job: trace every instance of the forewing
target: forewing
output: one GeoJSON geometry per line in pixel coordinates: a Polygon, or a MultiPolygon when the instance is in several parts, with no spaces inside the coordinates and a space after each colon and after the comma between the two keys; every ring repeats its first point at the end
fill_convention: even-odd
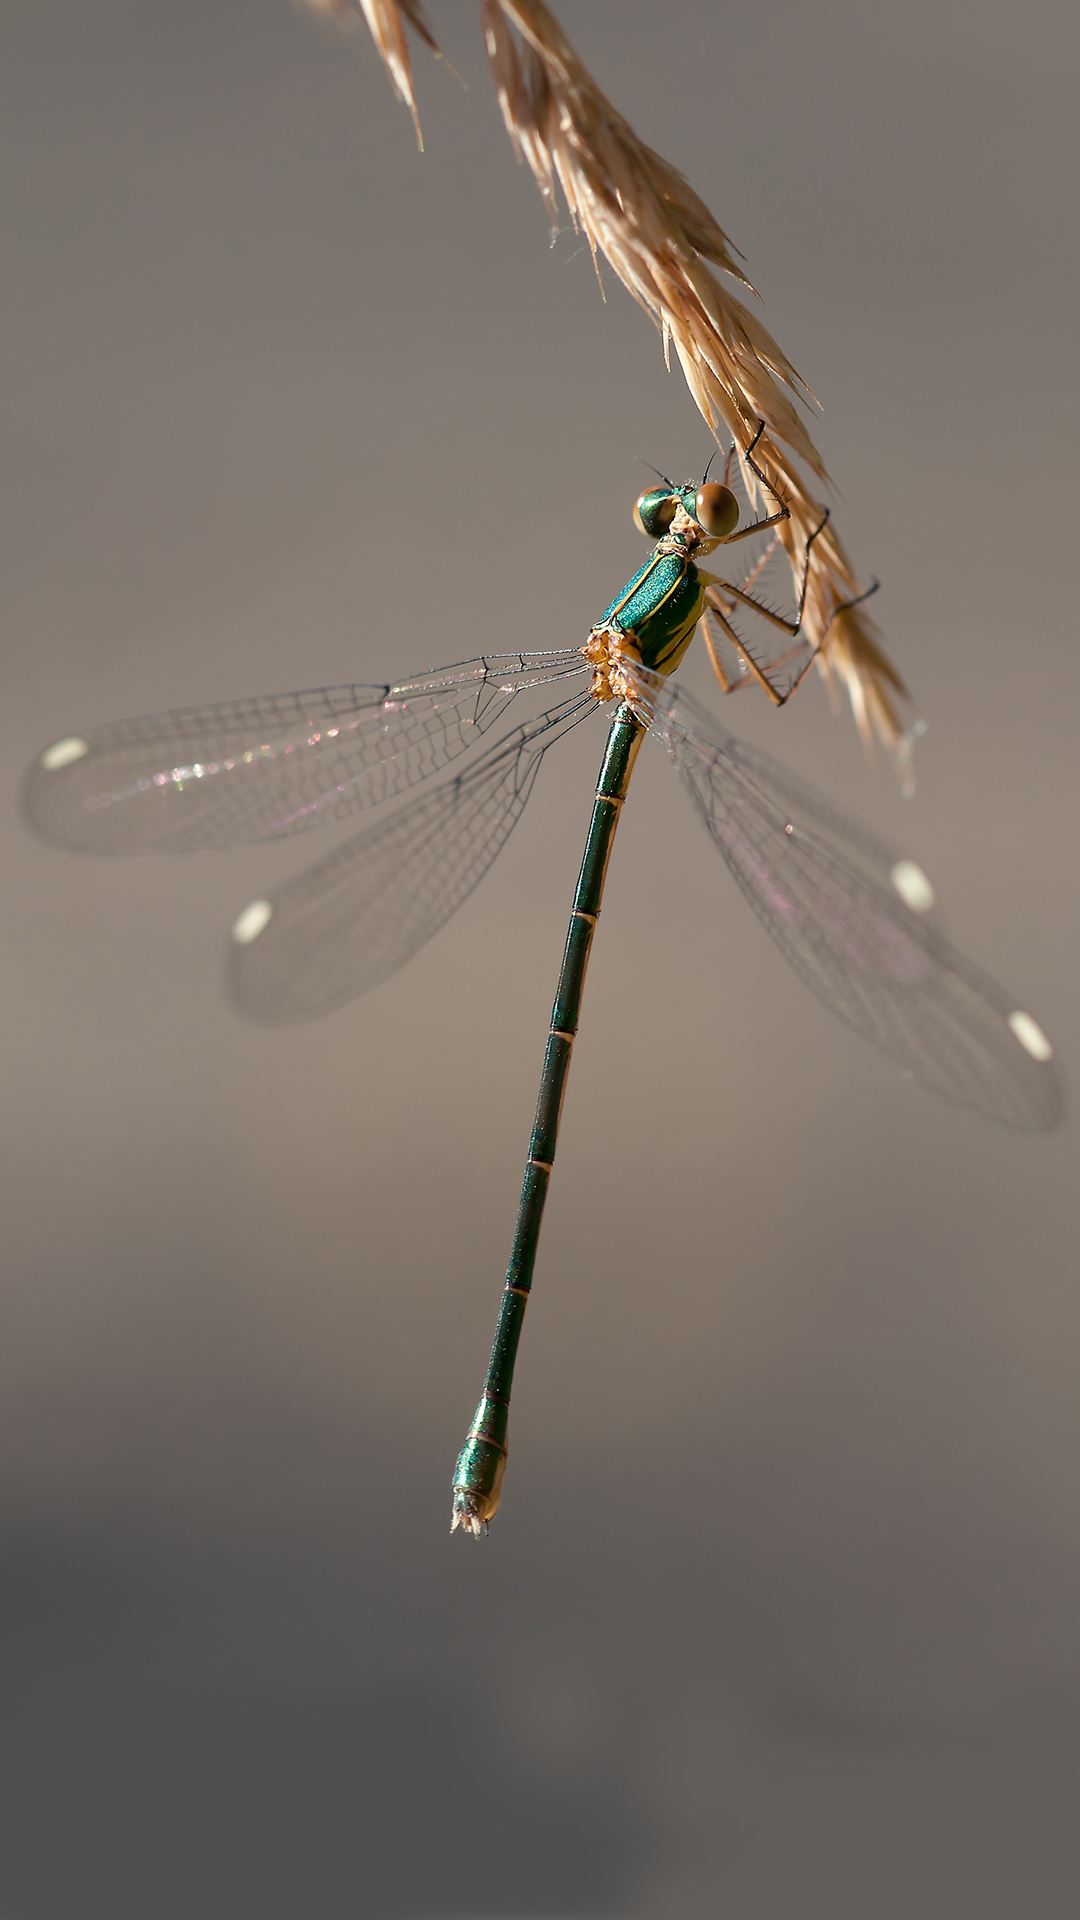
{"type": "Polygon", "coordinates": [[[333,1009],[380,983],[400,968],[454,913],[488,870],[523,811],[546,746],[597,707],[586,695],[517,730],[465,772],[444,781],[350,839],[265,900],[252,903],[237,920],[227,965],[230,994],[243,1012],[262,1023],[295,1022],[333,1009]]]}
{"type": "Polygon", "coordinates": [[[502,717],[513,700],[532,689],[588,672],[577,649],[558,652],[491,656],[385,687],[340,687],[240,700],[115,723],[58,741],[40,755],[26,778],[23,803],[32,825],[46,838],[72,850],[108,853],[163,853],[225,847],[291,835],[394,796],[445,767],[502,717]]]}
{"type": "Polygon", "coordinates": [[[947,944],[932,916],[933,896],[922,870],[833,809],[758,750],[736,740],[687,693],[630,662],[626,671],[632,706],[673,756],[695,805],[756,914],[793,967],[828,1007],[933,1092],[1009,1127],[1048,1132],[1060,1124],[1064,1106],[1063,1086],[1044,1034],[1008,993],[947,944]]]}

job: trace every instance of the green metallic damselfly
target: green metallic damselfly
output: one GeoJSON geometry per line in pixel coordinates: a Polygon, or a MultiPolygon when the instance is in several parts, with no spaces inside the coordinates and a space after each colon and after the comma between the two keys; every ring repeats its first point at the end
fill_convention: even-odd
{"type": "Polygon", "coordinates": [[[617,824],[643,735],[651,732],[673,758],[692,801],[757,916],[798,973],[831,1010],[934,1092],[1006,1126],[1038,1133],[1060,1124],[1064,1094],[1047,1039],[1031,1014],[945,942],[934,914],[934,893],[922,869],[834,810],[757,749],[739,741],[671,679],[701,621],[722,685],[762,684],[777,703],[788,697],[815,656],[799,639],[811,536],[794,605],[785,615],[764,597],[787,511],[752,461],[753,446],[729,457],[723,482],[650,487],[634,511],[656,549],[577,649],[485,657],[389,686],[336,688],[231,702],[118,723],[61,739],[39,756],[26,781],[26,810],[39,833],[69,849],[112,853],[197,851],[287,836],[398,796],[467,755],[466,765],[343,844],[270,897],[251,903],[235,922],[228,969],[231,993],[244,1012],[265,1023],[302,1019],[338,1006],[393,974],[453,913],[486,872],[520,815],[550,745],[606,705],[614,704],[556,994],[509,1267],[484,1391],[454,1474],[453,1522],[478,1537],[499,1507],[514,1362],[532,1277],[585,976],[617,824]],[[745,608],[792,644],[772,659],[743,640],[734,622],[745,608]],[[562,698],[473,754],[509,709],[555,687],[562,698]],[[738,579],[717,579],[696,565],[702,555],[748,542],[738,579]]]}

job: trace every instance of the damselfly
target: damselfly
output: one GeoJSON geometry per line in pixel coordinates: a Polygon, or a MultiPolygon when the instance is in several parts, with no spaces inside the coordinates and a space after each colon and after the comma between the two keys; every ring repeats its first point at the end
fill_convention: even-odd
{"type": "Polygon", "coordinates": [[[814,655],[800,638],[811,535],[789,613],[764,598],[770,566],[791,558],[777,542],[787,510],[754,463],[752,448],[729,458],[723,482],[652,487],[639,497],[635,517],[657,547],[578,649],[490,656],[389,686],[336,688],[231,702],[113,724],[61,739],[39,756],[27,779],[26,806],[33,825],[50,840],[80,851],[149,853],[221,848],[294,834],[399,796],[469,754],[463,767],[397,808],[236,919],[228,964],[230,990],[242,1009],[260,1021],[295,1021],[335,1007],[390,976],[448,919],[485,874],[520,815],[550,746],[605,705],[614,704],[558,985],[510,1261],[485,1388],[455,1472],[453,1523],[479,1536],[498,1508],[506,1457],[509,1401],[516,1351],[532,1277],[586,970],[617,822],[643,735],[649,731],[673,758],[690,798],[757,916],[800,976],[836,1014],[932,1091],[1003,1125],[1038,1133],[1059,1124],[1064,1098],[1049,1042],[1030,1013],[946,943],[935,918],[933,889],[921,868],[833,809],[757,749],[739,741],[671,678],[702,619],[722,685],[760,684],[779,702],[795,688],[814,655]],[[702,555],[749,541],[737,579],[716,579],[696,565],[702,555]],[[541,689],[557,689],[557,701],[472,755],[513,706],[538,705],[541,689]],[[750,647],[734,623],[743,608],[781,634],[781,653],[750,647]]]}

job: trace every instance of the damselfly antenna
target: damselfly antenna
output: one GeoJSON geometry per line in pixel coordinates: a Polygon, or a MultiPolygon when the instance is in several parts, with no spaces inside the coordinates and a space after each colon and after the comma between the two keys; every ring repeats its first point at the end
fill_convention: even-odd
{"type": "Polygon", "coordinates": [[[649,462],[637,456],[639,463],[647,466],[663,483],[674,491],[674,485],[666,475],[649,462]]]}

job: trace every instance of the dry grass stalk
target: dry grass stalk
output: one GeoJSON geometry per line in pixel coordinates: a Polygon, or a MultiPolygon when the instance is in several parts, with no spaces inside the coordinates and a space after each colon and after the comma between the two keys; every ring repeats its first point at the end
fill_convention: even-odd
{"type": "Polygon", "coordinates": [[[441,57],[440,50],[424,17],[421,0],[299,0],[310,9],[344,27],[355,23],[362,15],[368,26],[377,49],[386,66],[397,96],[408,108],[413,122],[419,148],[424,149],[412,78],[411,57],[406,31],[407,22],[437,57],[441,57]]]}
{"type": "MultiPolygon", "coordinates": [[[[791,517],[781,531],[794,574],[823,510],[795,461],[800,460],[825,484],[829,477],[791,396],[810,391],[759,320],[717,277],[721,271],[753,292],[729,240],[681,174],[642,142],[601,91],[542,0],[479,0],[486,49],[504,121],[516,149],[533,173],[555,225],[556,188],[560,188],[573,222],[660,328],[666,356],[673,346],[695,402],[714,435],[722,424],[742,449],[766,421],[754,456],[789,506],[791,517]]],[[[863,608],[849,606],[861,589],[831,520],[812,546],[804,628],[830,690],[845,687],[863,740],[879,739],[907,774],[912,733],[907,693],[863,608]]],[[[417,121],[405,31],[406,21],[438,52],[416,0],[307,0],[322,11],[354,12],[361,7],[398,92],[417,121]]]]}

